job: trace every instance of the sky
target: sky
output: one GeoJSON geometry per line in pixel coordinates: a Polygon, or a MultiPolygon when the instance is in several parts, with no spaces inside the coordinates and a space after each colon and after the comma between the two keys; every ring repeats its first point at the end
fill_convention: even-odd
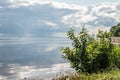
{"type": "Polygon", "coordinates": [[[86,28],[88,28],[91,35],[92,34],[96,34],[98,29],[109,30],[111,26],[117,25],[120,21],[120,1],[118,0],[74,0],[51,0],[51,2],[50,4],[50,0],[0,0],[0,33],[1,37],[27,37],[39,37],[43,36],[58,37],[65,37],[65,34],[71,26],[75,28],[76,30],[80,30],[82,25],[86,25],[86,28]]]}
{"type": "Polygon", "coordinates": [[[107,2],[118,2],[120,0],[52,0],[54,1],[65,2],[66,3],[73,4],[82,5],[89,6],[102,3],[107,2]]]}

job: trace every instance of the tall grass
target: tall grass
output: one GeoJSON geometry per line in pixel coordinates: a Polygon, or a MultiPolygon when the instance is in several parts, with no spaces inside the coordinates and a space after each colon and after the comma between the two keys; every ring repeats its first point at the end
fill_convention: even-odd
{"type": "Polygon", "coordinates": [[[28,79],[26,78],[22,80],[120,80],[120,70],[111,70],[113,71],[109,71],[101,73],[94,73],[90,75],[87,75],[83,73],[78,74],[76,73],[69,73],[62,75],[63,74],[57,75],[55,75],[57,76],[53,78],[51,77],[52,78],[42,79],[39,78],[35,79],[29,79],[31,78],[28,79]]]}
{"type": "Polygon", "coordinates": [[[84,73],[76,74],[71,74],[66,76],[62,76],[58,78],[52,80],[120,80],[120,70],[114,70],[112,71],[100,73],[94,73],[90,75],[82,74],[84,73]]]}

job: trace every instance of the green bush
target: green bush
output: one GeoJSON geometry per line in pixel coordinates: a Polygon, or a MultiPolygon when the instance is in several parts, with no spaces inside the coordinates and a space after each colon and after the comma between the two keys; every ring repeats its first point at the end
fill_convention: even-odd
{"type": "Polygon", "coordinates": [[[110,30],[114,37],[120,37],[120,23],[115,26],[112,26],[110,30]]]}
{"type": "Polygon", "coordinates": [[[120,69],[120,45],[114,45],[114,48],[111,55],[111,60],[113,61],[111,61],[114,67],[118,67],[116,68],[120,69]]]}
{"type": "Polygon", "coordinates": [[[81,28],[83,29],[77,34],[75,33],[73,29],[70,29],[67,33],[68,38],[71,40],[72,40],[72,47],[68,47],[64,48],[62,47],[61,51],[62,51],[63,58],[64,58],[69,61],[72,67],[78,72],[82,72],[90,74],[96,72],[101,72],[105,70],[112,69],[116,66],[118,68],[120,68],[120,47],[115,45],[111,43],[110,36],[111,38],[111,33],[109,32],[99,30],[96,38],[93,37],[89,35],[87,30],[85,28],[81,28]]]}

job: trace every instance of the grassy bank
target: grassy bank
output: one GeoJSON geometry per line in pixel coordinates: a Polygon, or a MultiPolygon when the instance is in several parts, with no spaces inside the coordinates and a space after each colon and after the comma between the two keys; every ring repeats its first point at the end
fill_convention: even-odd
{"type": "Polygon", "coordinates": [[[66,76],[62,76],[56,79],[53,80],[120,80],[120,70],[115,70],[113,71],[112,71],[100,73],[95,74],[87,75],[80,73],[82,74],[70,74],[66,76]]]}
{"type": "Polygon", "coordinates": [[[22,80],[120,80],[120,70],[114,70],[112,71],[100,73],[96,73],[95,75],[95,73],[90,75],[86,75],[82,73],[80,74],[73,73],[69,73],[66,75],[57,75],[57,76],[53,78],[42,79],[38,78],[40,79],[28,79],[26,78],[22,80]]]}

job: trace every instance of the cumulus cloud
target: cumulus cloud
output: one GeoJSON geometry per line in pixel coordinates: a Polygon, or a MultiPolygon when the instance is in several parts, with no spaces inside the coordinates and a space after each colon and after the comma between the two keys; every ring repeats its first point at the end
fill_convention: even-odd
{"type": "Polygon", "coordinates": [[[84,10],[84,9],[72,14],[64,16],[62,20],[64,24],[65,23],[66,24],[78,26],[82,24],[85,24],[89,26],[98,27],[102,26],[105,27],[110,27],[114,25],[115,25],[120,22],[120,12],[118,4],[119,6],[120,4],[120,3],[104,3],[102,4],[95,5],[87,7],[86,6],[86,10],[84,10]]]}

